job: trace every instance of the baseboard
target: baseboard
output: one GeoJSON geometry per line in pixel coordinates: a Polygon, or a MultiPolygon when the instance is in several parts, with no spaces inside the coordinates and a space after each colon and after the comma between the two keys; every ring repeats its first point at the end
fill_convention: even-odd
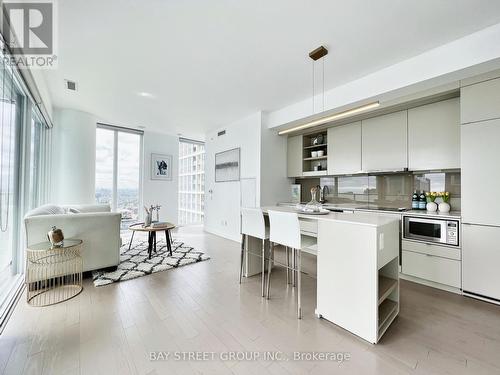
{"type": "Polygon", "coordinates": [[[240,243],[241,243],[241,236],[239,235],[236,236],[229,234],[223,232],[213,228],[205,226],[204,229],[204,231],[224,238],[230,240],[240,243]]]}
{"type": "Polygon", "coordinates": [[[500,305],[500,300],[484,296],[479,294],[473,293],[474,292],[463,291],[463,294],[464,296],[480,300],[486,302],[491,303],[496,305],[500,305]]]}

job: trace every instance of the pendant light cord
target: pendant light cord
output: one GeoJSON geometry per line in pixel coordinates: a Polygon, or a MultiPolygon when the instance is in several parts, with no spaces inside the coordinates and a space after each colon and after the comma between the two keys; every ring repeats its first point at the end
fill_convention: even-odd
{"type": "Polygon", "coordinates": [[[312,62],[312,112],[313,116],[315,112],[315,76],[315,72],[314,59],[312,62]]]}
{"type": "Polygon", "coordinates": [[[322,109],[323,113],[325,109],[325,96],[324,79],[324,61],[325,57],[323,57],[322,60],[322,95],[322,109]]]}

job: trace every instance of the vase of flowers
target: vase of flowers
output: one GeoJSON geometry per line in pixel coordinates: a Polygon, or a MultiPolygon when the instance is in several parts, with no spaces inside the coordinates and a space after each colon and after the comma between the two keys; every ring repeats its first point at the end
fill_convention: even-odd
{"type": "Polygon", "coordinates": [[[426,206],[426,210],[430,212],[436,212],[438,208],[438,206],[435,202],[436,196],[437,198],[437,193],[435,192],[427,192],[426,194],[427,202],[426,206]]]}
{"type": "Polygon", "coordinates": [[[447,213],[450,211],[451,207],[449,203],[450,197],[450,193],[448,192],[443,192],[438,195],[441,197],[442,201],[443,202],[439,203],[439,208],[438,206],[439,211],[443,213],[447,213]]]}

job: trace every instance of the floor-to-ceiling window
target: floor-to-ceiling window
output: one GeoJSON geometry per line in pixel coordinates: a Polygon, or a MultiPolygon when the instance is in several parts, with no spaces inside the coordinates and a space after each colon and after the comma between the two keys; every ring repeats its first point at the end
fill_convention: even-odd
{"type": "Polygon", "coordinates": [[[179,224],[193,224],[202,223],[204,218],[204,192],[205,176],[204,172],[205,154],[205,147],[204,143],[181,138],[179,141],[179,179],[178,220],[179,224]]]}
{"type": "Polygon", "coordinates": [[[0,88],[3,92],[0,104],[0,131],[1,135],[0,144],[0,302],[6,302],[19,273],[17,265],[19,223],[18,219],[19,215],[20,179],[20,174],[21,128],[22,115],[24,106],[24,98],[16,84],[11,70],[5,64],[2,68],[0,88]]]}
{"type": "Polygon", "coordinates": [[[0,324],[1,326],[22,284],[22,274],[24,270],[24,257],[25,239],[22,227],[22,218],[27,211],[47,201],[49,192],[50,171],[49,167],[50,159],[50,127],[41,115],[37,106],[16,70],[7,64],[10,60],[4,58],[3,52],[0,52],[1,59],[0,64],[0,324]]]}
{"type": "Polygon", "coordinates": [[[98,124],[96,131],[96,190],[95,194],[97,203],[106,203],[111,205],[113,211],[119,211],[122,215],[122,228],[126,228],[131,223],[139,220],[141,213],[141,181],[142,139],[142,132],[128,129],[98,124]]]}

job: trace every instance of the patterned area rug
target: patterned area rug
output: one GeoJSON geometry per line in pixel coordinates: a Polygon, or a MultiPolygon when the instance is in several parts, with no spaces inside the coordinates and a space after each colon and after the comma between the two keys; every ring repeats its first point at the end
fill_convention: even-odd
{"type": "Polygon", "coordinates": [[[115,271],[110,272],[98,271],[93,271],[93,282],[96,287],[110,284],[116,282],[133,279],[154,273],[167,270],[210,259],[210,257],[178,240],[174,240],[172,244],[172,257],[169,254],[166,241],[162,239],[157,239],[157,253],[152,253],[151,259],[148,259],[148,244],[147,240],[139,239],[135,239],[129,251],[129,241],[125,239],[124,240],[120,250],[120,263],[115,271]]]}

